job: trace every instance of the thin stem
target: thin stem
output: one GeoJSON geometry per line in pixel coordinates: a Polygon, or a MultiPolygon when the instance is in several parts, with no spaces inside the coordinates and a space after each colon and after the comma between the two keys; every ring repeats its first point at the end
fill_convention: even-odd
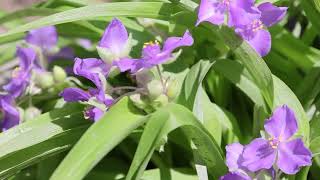
{"type": "Polygon", "coordinates": [[[160,70],[160,69],[159,65],[155,66],[157,67],[157,71],[159,75],[160,79],[163,89],[164,92],[165,90],[165,86],[162,74],[160,70]]]}
{"type": "Polygon", "coordinates": [[[122,86],[120,87],[114,87],[110,90],[112,91],[123,90],[135,90],[139,89],[139,88],[131,86],[122,86]]]}

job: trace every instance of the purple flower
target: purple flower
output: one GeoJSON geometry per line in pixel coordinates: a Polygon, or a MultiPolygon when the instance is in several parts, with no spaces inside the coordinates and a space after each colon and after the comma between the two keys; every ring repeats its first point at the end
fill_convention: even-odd
{"type": "Polygon", "coordinates": [[[131,50],[131,35],[129,36],[127,31],[125,27],[120,20],[114,18],[110,23],[106,29],[101,40],[100,41],[97,47],[98,52],[101,58],[106,62],[110,64],[112,64],[112,62],[120,60],[128,57],[131,50]]]}
{"type": "Polygon", "coordinates": [[[0,98],[0,109],[3,115],[3,118],[1,123],[1,127],[2,131],[5,131],[19,124],[20,120],[20,116],[19,111],[15,106],[14,103],[14,99],[12,96],[8,95],[1,95],[0,98]]]}
{"type": "Polygon", "coordinates": [[[254,0],[201,0],[200,6],[199,8],[198,19],[196,25],[198,25],[202,22],[207,21],[211,23],[216,25],[220,25],[224,23],[225,21],[225,14],[227,14],[228,18],[228,25],[231,26],[237,25],[246,24],[256,18],[259,17],[259,11],[254,6],[254,0]]]}
{"type": "Polygon", "coordinates": [[[294,113],[288,106],[284,105],[276,109],[271,117],[266,121],[264,126],[266,131],[270,137],[267,140],[262,138],[258,138],[254,140],[248,145],[244,149],[242,156],[242,160],[241,165],[245,167],[249,170],[253,172],[263,169],[270,169],[275,163],[281,171],[287,174],[293,174],[297,173],[302,166],[310,166],[312,157],[310,150],[305,147],[302,140],[299,138],[295,139],[291,139],[293,135],[297,132],[298,128],[297,121],[295,117],[294,113]]]}
{"type": "Polygon", "coordinates": [[[240,24],[238,23],[235,27],[235,31],[245,40],[262,56],[264,56],[268,54],[271,48],[271,37],[270,33],[265,29],[277,23],[282,20],[286,13],[287,7],[277,7],[268,2],[262,4],[258,6],[258,8],[260,12],[260,16],[244,24],[240,24]]]}
{"type": "Polygon", "coordinates": [[[12,79],[3,87],[5,91],[6,91],[10,94],[15,98],[20,96],[24,92],[26,88],[29,84],[31,76],[31,71],[35,62],[36,58],[36,54],[34,50],[30,48],[18,48],[17,51],[17,55],[20,59],[20,63],[19,67],[14,70],[12,74],[12,79]]]}
{"type": "Polygon", "coordinates": [[[227,145],[226,148],[226,164],[229,170],[229,173],[221,177],[220,176],[220,180],[235,180],[233,179],[240,180],[251,180],[251,177],[247,174],[248,170],[244,167],[241,165],[242,159],[242,155],[244,147],[239,143],[232,143],[234,144],[227,145]]]}
{"type": "Polygon", "coordinates": [[[122,72],[125,71],[129,70],[129,69],[134,73],[142,69],[148,69],[160,64],[164,63],[170,60],[172,60],[176,58],[173,53],[174,50],[182,46],[191,46],[193,43],[193,39],[189,31],[186,31],[183,36],[184,37],[171,37],[166,40],[162,49],[161,48],[160,44],[156,41],[157,42],[151,42],[145,43],[145,44],[142,51],[142,58],[137,60],[138,59],[131,59],[127,58],[119,61],[115,64],[122,72]]]}
{"type": "Polygon", "coordinates": [[[58,39],[58,35],[55,27],[53,26],[46,26],[48,27],[43,27],[38,29],[32,30],[29,32],[25,38],[26,42],[39,47],[44,51],[48,51],[55,46],[56,46],[58,39]]]}
{"type": "Polygon", "coordinates": [[[70,102],[75,102],[79,101],[89,103],[94,106],[89,108],[85,111],[85,117],[92,119],[95,121],[99,120],[101,116],[102,116],[109,106],[113,105],[113,99],[105,94],[106,83],[106,79],[105,79],[109,72],[110,68],[106,63],[99,59],[92,58],[84,59],[76,58],[73,70],[75,75],[78,75],[86,78],[91,81],[95,84],[96,88],[92,88],[87,91],[85,91],[79,88],[67,88],[60,94],[64,99],[65,101],[70,102]]]}

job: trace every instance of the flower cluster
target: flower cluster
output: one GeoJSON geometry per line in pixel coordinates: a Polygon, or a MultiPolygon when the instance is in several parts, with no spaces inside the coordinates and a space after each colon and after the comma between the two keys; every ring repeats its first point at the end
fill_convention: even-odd
{"type": "Polygon", "coordinates": [[[265,121],[264,127],[267,134],[265,138],[259,138],[255,139],[249,144],[245,146],[238,143],[234,143],[226,147],[227,155],[226,163],[230,172],[226,175],[220,178],[222,180],[230,180],[239,179],[243,180],[258,179],[261,174],[267,173],[274,178],[279,178],[280,171],[289,174],[296,174],[302,166],[310,166],[311,164],[312,155],[309,149],[305,147],[301,138],[292,138],[298,129],[297,121],[294,113],[288,106],[284,105],[275,110],[272,116],[265,121]]]}
{"type": "Polygon", "coordinates": [[[191,46],[193,43],[193,39],[190,33],[186,31],[183,37],[171,37],[166,40],[162,48],[158,41],[145,43],[140,58],[130,58],[130,54],[132,46],[132,36],[127,31],[125,27],[120,20],[114,18],[107,27],[97,47],[101,59],[91,58],[84,59],[76,58],[73,70],[74,74],[81,76],[93,82],[96,88],[91,88],[86,91],[76,87],[66,88],[60,95],[68,102],[73,102],[78,101],[90,106],[84,111],[85,117],[95,121],[99,120],[112,104],[113,104],[121,97],[125,95],[132,95],[131,99],[135,102],[137,106],[146,109],[147,104],[142,101],[152,101],[154,106],[168,100],[172,92],[172,88],[168,87],[171,81],[163,80],[158,65],[171,61],[177,58],[179,53],[173,53],[174,50],[182,46],[191,46]],[[136,81],[138,87],[107,87],[107,78],[110,73],[114,74],[128,71],[136,81]],[[156,80],[150,71],[156,65],[161,78],[160,80],[156,80]],[[135,90],[128,93],[114,95],[117,90],[135,90]]]}
{"type": "Polygon", "coordinates": [[[271,26],[277,23],[282,20],[286,13],[288,7],[277,7],[270,3],[266,2],[261,4],[256,7],[253,0],[201,0],[201,3],[199,9],[197,25],[205,21],[209,22],[216,25],[222,25],[225,21],[225,17],[227,17],[227,25],[234,28],[236,33],[238,34],[246,41],[262,56],[264,56],[268,54],[271,48],[271,36],[266,28],[271,26]]]}
{"type": "MultiPolygon", "coordinates": [[[[8,83],[3,86],[4,91],[0,97],[0,108],[2,111],[3,115],[1,127],[3,132],[4,131],[22,122],[24,118],[21,115],[19,108],[16,104],[16,99],[20,98],[26,95],[31,95],[39,93],[43,89],[48,88],[57,81],[64,79],[66,75],[63,69],[59,67],[55,67],[53,73],[47,70],[48,65],[48,61],[55,59],[57,55],[61,54],[64,50],[57,53],[53,52],[57,44],[58,36],[55,27],[50,26],[30,31],[25,38],[25,40],[27,47],[17,47],[16,55],[19,60],[19,66],[13,70],[11,78],[8,83]]],[[[67,57],[73,56],[72,52],[64,55],[67,57]]],[[[35,108],[30,106],[27,110],[30,109],[35,110],[35,108]]]]}

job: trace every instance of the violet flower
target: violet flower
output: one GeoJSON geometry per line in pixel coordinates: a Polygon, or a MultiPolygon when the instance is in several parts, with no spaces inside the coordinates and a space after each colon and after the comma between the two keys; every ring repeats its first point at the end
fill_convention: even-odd
{"type": "Polygon", "coordinates": [[[54,47],[55,47],[58,41],[58,35],[55,27],[53,26],[46,26],[48,27],[43,27],[38,29],[32,30],[29,32],[25,38],[26,42],[27,42],[30,44],[37,46],[42,49],[42,50],[47,52],[48,51],[54,47]]]}
{"type": "Polygon", "coordinates": [[[36,54],[34,50],[30,48],[18,48],[17,51],[17,55],[20,59],[20,63],[19,67],[14,70],[12,74],[12,78],[9,82],[9,83],[3,86],[3,89],[15,98],[16,98],[23,94],[27,86],[29,85],[31,76],[31,72],[33,68],[36,58],[36,54]]]}
{"type": "Polygon", "coordinates": [[[262,56],[264,56],[268,54],[271,48],[271,37],[270,33],[265,28],[270,27],[275,24],[282,20],[286,13],[287,7],[277,7],[268,2],[259,5],[258,8],[260,12],[260,16],[257,18],[253,19],[247,23],[245,24],[240,24],[238,23],[235,27],[235,31],[245,40],[262,56]]]}
{"type": "Polygon", "coordinates": [[[311,164],[312,155],[309,149],[305,147],[303,142],[301,138],[292,139],[293,135],[297,132],[298,128],[297,121],[294,113],[288,106],[284,105],[276,109],[271,117],[266,121],[264,126],[266,131],[270,137],[269,139],[258,138],[254,140],[248,145],[244,149],[242,156],[241,165],[249,170],[253,172],[263,169],[270,169],[274,165],[278,168],[283,172],[287,174],[293,174],[297,173],[302,166],[310,166],[311,164]]]}
{"type": "Polygon", "coordinates": [[[2,113],[3,117],[2,119],[1,126],[2,131],[5,131],[19,124],[20,120],[20,115],[19,111],[14,104],[14,98],[10,95],[1,95],[0,98],[0,109],[2,113]]]}
{"type": "Polygon", "coordinates": [[[142,69],[147,69],[151,68],[155,66],[177,58],[177,55],[173,54],[173,51],[178,48],[184,46],[190,46],[192,45],[194,41],[189,31],[186,31],[183,36],[184,37],[169,37],[164,43],[162,50],[160,45],[157,41],[155,42],[150,42],[146,43],[143,47],[142,54],[142,58],[140,59],[131,59],[127,58],[120,61],[115,65],[120,69],[121,72],[129,70],[134,73],[142,69]]]}
{"type": "Polygon", "coordinates": [[[116,18],[114,18],[107,27],[97,47],[98,52],[100,56],[106,63],[111,64],[120,60],[124,58],[128,58],[132,47],[131,42],[132,38],[131,38],[122,22],[116,18]]]}
{"type": "Polygon", "coordinates": [[[243,159],[242,154],[243,156],[243,151],[245,147],[239,143],[232,143],[234,144],[227,145],[226,148],[226,164],[230,172],[218,179],[223,180],[243,180],[260,179],[256,177],[258,177],[263,173],[267,173],[270,177],[274,178],[273,170],[272,168],[267,170],[263,170],[256,172],[251,172],[244,166],[242,166],[243,159]]]}
{"type": "Polygon", "coordinates": [[[254,6],[254,0],[201,0],[198,15],[198,19],[196,25],[198,25],[202,22],[206,21],[216,25],[220,25],[224,23],[225,21],[225,14],[227,15],[228,19],[228,25],[230,26],[246,24],[256,18],[259,17],[259,11],[254,6]]]}
{"type": "Polygon", "coordinates": [[[85,91],[79,88],[67,88],[60,94],[64,99],[65,101],[70,102],[85,102],[88,104],[93,105],[85,110],[85,117],[95,121],[99,120],[108,108],[110,106],[113,104],[113,99],[109,96],[105,94],[106,89],[106,81],[105,77],[109,74],[110,67],[100,59],[91,58],[85,59],[76,58],[73,70],[75,75],[78,75],[86,78],[91,81],[95,84],[96,88],[92,88],[87,91],[85,91]]]}

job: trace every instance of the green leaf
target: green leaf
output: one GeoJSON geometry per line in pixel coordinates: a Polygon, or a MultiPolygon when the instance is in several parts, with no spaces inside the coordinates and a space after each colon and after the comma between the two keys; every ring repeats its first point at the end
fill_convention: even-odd
{"type": "Polygon", "coordinates": [[[150,115],[149,119],[141,138],[132,163],[130,167],[129,171],[126,177],[127,180],[135,179],[139,179],[142,175],[156,147],[158,146],[162,139],[165,139],[169,133],[179,128],[182,129],[186,137],[194,143],[197,148],[198,153],[207,167],[210,175],[217,178],[224,174],[228,170],[224,164],[224,157],[222,152],[212,136],[210,134],[194,116],[191,112],[184,107],[180,105],[174,104],[169,104],[169,105],[161,109],[150,115]]]}
{"type": "Polygon", "coordinates": [[[57,10],[45,8],[26,8],[28,9],[24,9],[13,12],[0,17],[0,24],[1,24],[15,20],[20,20],[21,18],[25,18],[29,16],[47,16],[58,12],[57,10]]]}
{"type": "Polygon", "coordinates": [[[202,86],[202,82],[207,73],[211,67],[213,63],[211,63],[208,61],[199,61],[197,64],[192,67],[186,76],[184,81],[179,95],[178,96],[177,103],[180,104],[184,105],[186,107],[191,110],[194,108],[194,104],[197,93],[200,86],[202,86]]]}
{"type": "Polygon", "coordinates": [[[82,20],[94,19],[100,17],[114,17],[118,16],[131,17],[138,17],[159,18],[163,18],[169,16],[173,8],[172,5],[168,7],[169,3],[153,2],[121,2],[119,3],[106,3],[95,5],[91,5],[83,7],[73,9],[51,15],[17,27],[4,34],[0,35],[1,39],[5,37],[24,32],[45,26],[53,25],[71,22],[82,20]]]}
{"type": "Polygon", "coordinates": [[[313,67],[307,74],[301,82],[298,87],[296,93],[300,100],[306,110],[308,110],[311,105],[316,101],[316,98],[320,92],[320,63],[316,63],[313,67]]]}
{"type": "Polygon", "coordinates": [[[161,170],[159,169],[154,169],[145,171],[142,177],[141,176],[141,180],[160,180],[164,179],[181,180],[196,180],[200,179],[198,177],[192,169],[183,169],[179,168],[181,169],[172,169],[168,170],[169,172],[169,174],[164,176],[161,174],[161,170]]]}
{"type": "Polygon", "coordinates": [[[75,179],[75,180],[84,178],[89,171],[107,154],[124,139],[134,130],[145,122],[146,118],[139,114],[126,96],[125,98],[115,104],[100,120],[92,125],[85,133],[66,157],[55,171],[51,178],[53,180],[67,179],[70,180],[75,179]]]}
{"type": "Polygon", "coordinates": [[[272,75],[270,70],[264,61],[247,42],[243,41],[239,36],[235,34],[234,30],[227,27],[223,26],[219,31],[222,35],[227,45],[231,48],[242,63],[246,69],[247,69],[256,85],[258,86],[261,91],[264,98],[270,109],[272,107],[274,95],[274,91],[272,75]]]}
{"type": "Polygon", "coordinates": [[[43,159],[69,149],[79,138],[88,126],[89,121],[84,120],[82,113],[77,109],[82,109],[82,106],[76,105],[75,106],[69,105],[67,107],[46,113],[33,120],[28,121],[5,132],[0,135],[0,177],[7,177],[24,168],[42,160],[43,159]]]}

